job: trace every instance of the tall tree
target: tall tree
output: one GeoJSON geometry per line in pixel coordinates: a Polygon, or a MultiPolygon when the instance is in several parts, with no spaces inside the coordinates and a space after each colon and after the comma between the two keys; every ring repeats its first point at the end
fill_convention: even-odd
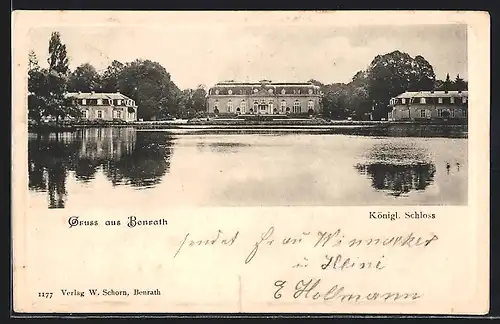
{"type": "Polygon", "coordinates": [[[428,90],[433,89],[435,76],[432,66],[421,56],[417,56],[416,58],[412,58],[409,54],[398,51],[394,51],[383,55],[378,55],[371,63],[367,71],[368,77],[368,89],[370,98],[373,104],[373,110],[374,118],[377,119],[387,116],[389,100],[405,91],[411,91],[428,90]]]}
{"type": "Polygon", "coordinates": [[[462,79],[458,73],[454,82],[454,86],[455,90],[462,91],[464,91],[468,89],[467,84],[464,80],[463,77],[462,79]]]}
{"type": "Polygon", "coordinates": [[[444,81],[442,86],[442,90],[447,91],[452,90],[453,84],[453,82],[451,81],[449,73],[447,73],[445,81],[444,81]]]}
{"type": "Polygon", "coordinates": [[[34,51],[30,51],[29,56],[28,84],[28,116],[33,122],[40,123],[41,119],[45,112],[46,108],[45,98],[47,93],[47,89],[46,78],[47,71],[40,69],[38,64],[38,60],[34,51]]]}
{"type": "Polygon", "coordinates": [[[51,37],[49,41],[49,56],[47,60],[49,64],[49,71],[54,71],[59,73],[65,75],[69,72],[69,65],[68,67],[69,61],[67,54],[66,45],[62,43],[59,32],[52,32],[51,37]]]}
{"type": "Polygon", "coordinates": [[[157,118],[161,109],[166,107],[171,108],[171,103],[168,99],[172,96],[171,92],[173,83],[170,79],[170,74],[159,63],[148,60],[137,60],[127,63],[121,72],[118,79],[118,85],[120,92],[134,99],[139,107],[138,116],[145,119],[153,119],[157,118]]]}
{"type": "Polygon", "coordinates": [[[107,68],[104,72],[101,79],[101,87],[102,91],[107,92],[115,92],[119,91],[119,84],[118,86],[120,75],[125,65],[120,62],[114,59],[111,64],[107,68]]]}
{"type": "Polygon", "coordinates": [[[45,73],[48,91],[45,95],[45,109],[44,114],[54,116],[58,122],[60,118],[63,118],[67,116],[76,117],[80,115],[80,111],[73,103],[71,99],[67,97],[67,87],[69,67],[68,66],[69,61],[67,55],[66,46],[62,43],[59,32],[53,32],[49,41],[49,49],[48,47],[49,56],[48,60],[49,68],[46,74],[45,73]]]}
{"type": "Polygon", "coordinates": [[[88,63],[84,63],[76,68],[69,76],[68,87],[68,91],[79,91],[84,92],[101,91],[100,76],[96,69],[92,65],[88,63]]]}

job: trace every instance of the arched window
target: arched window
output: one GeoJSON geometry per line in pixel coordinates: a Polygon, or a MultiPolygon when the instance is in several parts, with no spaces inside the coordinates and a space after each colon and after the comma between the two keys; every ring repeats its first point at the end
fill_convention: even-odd
{"type": "Polygon", "coordinates": [[[214,103],[213,107],[214,111],[214,112],[218,113],[218,107],[219,103],[217,99],[214,103]]]}
{"type": "Polygon", "coordinates": [[[246,110],[246,104],[245,100],[242,100],[240,103],[240,108],[242,113],[244,113],[246,110]]]}
{"type": "Polygon", "coordinates": [[[299,101],[297,100],[296,100],[293,105],[293,112],[296,113],[300,113],[301,109],[301,106],[299,101]]]}
{"type": "Polygon", "coordinates": [[[286,90],[284,89],[282,89],[281,92],[281,94],[286,94],[286,90]]]}
{"type": "Polygon", "coordinates": [[[286,105],[286,101],[284,100],[283,99],[280,103],[280,111],[283,112],[285,111],[286,105]]]}
{"type": "Polygon", "coordinates": [[[253,111],[257,112],[258,110],[258,103],[256,100],[253,105],[253,111]]]}
{"type": "Polygon", "coordinates": [[[233,108],[233,104],[231,100],[229,100],[227,104],[227,110],[228,112],[232,112],[233,108]]]}
{"type": "Polygon", "coordinates": [[[313,100],[309,100],[308,103],[308,110],[313,110],[314,108],[314,104],[313,100]]]}
{"type": "Polygon", "coordinates": [[[274,111],[274,102],[273,100],[269,100],[268,105],[269,103],[269,111],[272,111],[270,112],[274,111]]]}

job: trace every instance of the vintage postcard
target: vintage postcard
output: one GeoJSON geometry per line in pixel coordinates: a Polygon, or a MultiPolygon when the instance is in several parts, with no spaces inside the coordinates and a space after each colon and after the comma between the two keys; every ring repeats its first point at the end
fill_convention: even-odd
{"type": "Polygon", "coordinates": [[[13,13],[13,74],[12,139],[13,309],[19,313],[277,313],[486,314],[489,309],[489,194],[490,18],[486,12],[410,11],[198,11],[194,12],[18,11],[13,13]]]}

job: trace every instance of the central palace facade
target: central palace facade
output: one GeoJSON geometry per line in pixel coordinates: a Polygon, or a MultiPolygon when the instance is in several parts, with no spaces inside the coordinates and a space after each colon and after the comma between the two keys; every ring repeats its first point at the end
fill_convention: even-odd
{"type": "Polygon", "coordinates": [[[259,114],[263,115],[282,114],[315,114],[320,112],[320,99],[321,95],[319,86],[309,83],[277,83],[267,80],[247,83],[230,81],[220,82],[208,90],[208,112],[216,114],[259,114]]]}

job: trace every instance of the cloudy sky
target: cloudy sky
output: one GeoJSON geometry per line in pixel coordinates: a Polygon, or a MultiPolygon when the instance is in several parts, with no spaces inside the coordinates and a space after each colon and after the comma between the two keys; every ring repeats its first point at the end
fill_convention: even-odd
{"type": "Polygon", "coordinates": [[[144,22],[139,24],[86,24],[63,24],[55,26],[46,25],[30,29],[28,36],[29,48],[35,51],[41,65],[46,65],[49,38],[52,31],[59,30],[63,42],[67,45],[71,69],[87,61],[99,70],[104,70],[111,61],[115,59],[123,63],[139,58],[156,61],[163,65],[171,75],[173,81],[181,88],[195,87],[199,84],[210,86],[221,80],[254,81],[265,79],[295,82],[306,81],[313,78],[325,83],[348,82],[357,71],[365,69],[375,56],[397,50],[406,52],[412,56],[421,55],[432,64],[438,78],[444,78],[447,72],[453,78],[458,74],[467,79],[467,60],[466,25],[456,24],[412,25],[350,24],[331,25],[320,23],[277,23],[260,19],[257,24],[246,18],[225,23],[214,23],[185,20],[181,23],[148,24],[144,22]]]}

